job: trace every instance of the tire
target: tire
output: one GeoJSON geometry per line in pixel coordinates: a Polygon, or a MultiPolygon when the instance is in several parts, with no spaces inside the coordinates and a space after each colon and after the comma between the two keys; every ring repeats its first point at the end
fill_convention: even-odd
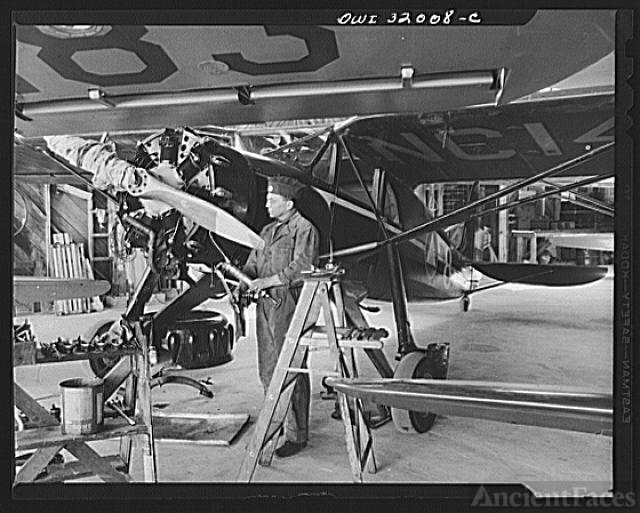
{"type": "MultiPolygon", "coordinates": [[[[433,366],[432,362],[428,355],[420,351],[414,351],[403,356],[398,365],[394,373],[394,378],[405,379],[421,378],[422,379],[431,379],[440,377],[434,375],[433,366]]],[[[429,412],[422,412],[403,410],[404,409],[391,408],[391,414],[394,425],[398,431],[409,434],[424,433],[430,430],[434,423],[436,418],[436,414],[429,412]]]]}

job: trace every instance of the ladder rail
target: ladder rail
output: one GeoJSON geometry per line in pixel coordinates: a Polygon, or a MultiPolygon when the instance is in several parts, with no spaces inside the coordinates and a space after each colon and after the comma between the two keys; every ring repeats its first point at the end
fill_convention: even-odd
{"type": "Polygon", "coordinates": [[[266,394],[262,409],[255,426],[254,435],[247,448],[238,476],[239,481],[251,482],[258,459],[262,457],[261,461],[264,465],[270,463],[275,447],[273,436],[281,427],[286,416],[294,386],[287,387],[283,392],[282,388],[291,367],[301,367],[308,348],[299,346],[298,342],[302,335],[316,320],[319,314],[319,304],[313,300],[320,283],[316,281],[305,281],[288,331],[266,394]],[[271,439],[267,439],[267,435],[272,432],[271,439]],[[271,429],[271,424],[275,424],[275,428],[271,429]]]}

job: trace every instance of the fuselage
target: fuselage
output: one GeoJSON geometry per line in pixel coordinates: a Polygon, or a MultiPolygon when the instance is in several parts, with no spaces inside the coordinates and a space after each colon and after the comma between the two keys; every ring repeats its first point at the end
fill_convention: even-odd
{"type": "MultiPolygon", "coordinates": [[[[432,219],[433,215],[416,194],[409,188],[381,169],[362,170],[363,183],[358,179],[345,160],[327,165],[334,171],[321,176],[316,169],[309,173],[284,163],[253,154],[243,153],[256,175],[255,196],[257,202],[252,225],[257,230],[269,220],[263,205],[267,178],[275,174],[292,175],[309,185],[297,202],[297,207],[321,232],[321,253],[330,257],[331,252],[393,236],[432,219]]],[[[451,244],[436,230],[399,245],[397,254],[400,258],[408,301],[419,301],[431,299],[448,299],[462,296],[465,291],[465,282],[460,267],[455,264],[451,244]]],[[[389,253],[384,251],[339,259],[347,271],[347,279],[362,282],[368,290],[369,297],[382,300],[391,300],[389,253]]]]}
{"type": "MultiPolygon", "coordinates": [[[[268,177],[280,175],[294,176],[307,185],[296,204],[301,213],[316,226],[320,234],[322,260],[329,261],[332,252],[361,244],[378,241],[398,234],[432,219],[433,215],[416,194],[411,189],[381,167],[373,167],[360,161],[356,171],[347,158],[340,157],[336,142],[325,145],[317,154],[316,165],[306,168],[276,159],[221,144],[210,139],[203,139],[196,144],[191,136],[183,156],[176,159],[178,170],[188,186],[187,191],[211,200],[257,232],[270,220],[265,204],[268,177]]],[[[370,298],[392,300],[391,269],[388,258],[399,258],[407,299],[413,301],[461,297],[465,290],[464,281],[453,256],[453,249],[440,232],[432,231],[398,245],[396,251],[381,251],[339,259],[339,263],[347,270],[346,279],[363,284],[370,298]]],[[[239,264],[248,254],[248,250],[223,239],[219,243],[227,255],[239,264]]],[[[148,155],[161,154],[163,150],[158,146],[159,135],[146,140],[144,153],[139,157],[137,165],[148,162],[148,155]]],[[[221,258],[220,252],[213,249],[204,253],[202,262],[210,264],[211,259],[221,258]]],[[[186,130],[172,131],[166,132],[184,145],[186,130]]],[[[208,245],[206,233],[200,242],[208,245]]]]}

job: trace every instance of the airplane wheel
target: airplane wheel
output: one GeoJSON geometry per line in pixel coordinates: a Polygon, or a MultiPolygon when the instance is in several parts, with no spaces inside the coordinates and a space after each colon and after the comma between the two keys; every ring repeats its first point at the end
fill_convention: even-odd
{"type": "Polygon", "coordinates": [[[471,304],[471,298],[468,296],[463,296],[461,299],[461,308],[463,312],[465,312],[469,311],[471,304]]]}
{"type": "MultiPolygon", "coordinates": [[[[418,351],[406,354],[400,361],[394,373],[394,378],[408,379],[417,378],[431,379],[439,377],[434,375],[432,361],[425,353],[418,351]]],[[[391,414],[393,422],[397,430],[404,433],[425,433],[432,427],[435,421],[436,414],[428,412],[424,412],[410,411],[401,409],[391,408],[391,414]]]]}
{"type": "MultiPolygon", "coordinates": [[[[103,378],[116,364],[120,360],[121,356],[102,356],[97,358],[90,358],[89,362],[92,372],[99,378],[103,378]]],[[[102,335],[108,332],[114,323],[120,321],[114,321],[112,320],[100,325],[90,340],[92,341],[98,338],[102,335]]]]}

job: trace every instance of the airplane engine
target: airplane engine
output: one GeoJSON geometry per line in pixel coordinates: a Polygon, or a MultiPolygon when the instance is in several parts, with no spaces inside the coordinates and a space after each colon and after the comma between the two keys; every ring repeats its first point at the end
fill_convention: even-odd
{"type": "MultiPolygon", "coordinates": [[[[231,148],[222,145],[210,137],[201,136],[188,129],[168,129],[147,138],[138,144],[136,154],[132,162],[136,167],[144,169],[161,180],[225,210],[241,221],[248,223],[256,216],[251,202],[255,195],[255,179],[244,157],[231,148]]],[[[221,260],[220,249],[235,260],[247,253],[236,244],[215,236],[175,210],[154,210],[154,201],[126,195],[121,212],[138,222],[134,224],[125,222],[125,244],[131,248],[148,248],[152,232],[154,239],[154,265],[164,274],[174,278],[185,262],[211,264],[221,260]]]]}

